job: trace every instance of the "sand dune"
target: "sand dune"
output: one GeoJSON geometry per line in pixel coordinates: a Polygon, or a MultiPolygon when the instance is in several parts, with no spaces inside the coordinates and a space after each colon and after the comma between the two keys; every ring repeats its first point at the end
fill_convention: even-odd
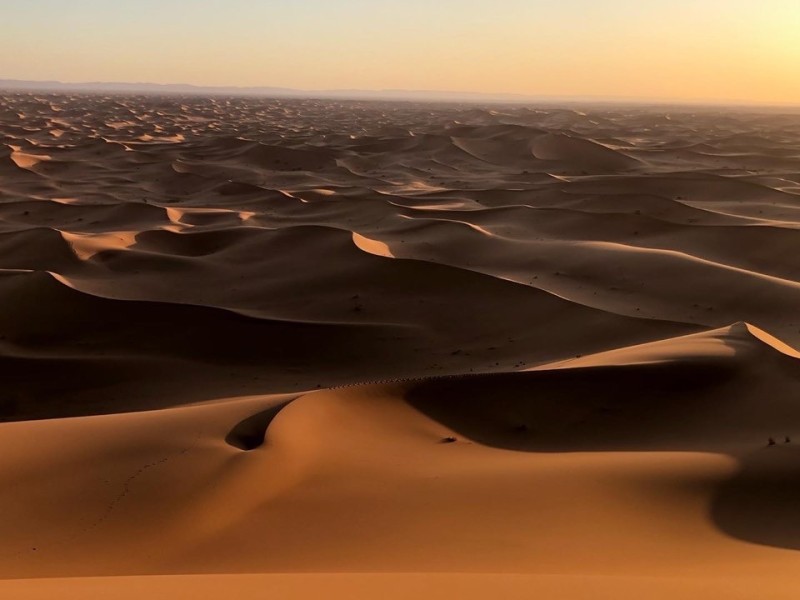
{"type": "Polygon", "coordinates": [[[578,110],[293,100],[29,94],[0,96],[0,413],[0,595],[14,598],[157,597],[360,597],[795,598],[800,532],[797,485],[800,435],[800,262],[798,258],[800,125],[792,114],[604,107],[578,110]]]}

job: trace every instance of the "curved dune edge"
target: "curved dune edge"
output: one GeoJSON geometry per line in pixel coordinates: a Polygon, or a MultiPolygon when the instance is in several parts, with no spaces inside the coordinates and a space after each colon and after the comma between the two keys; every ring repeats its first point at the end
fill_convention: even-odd
{"type": "Polygon", "coordinates": [[[560,362],[533,367],[530,371],[541,371],[557,369],[631,365],[639,365],[710,360],[722,360],[738,358],[745,360],[760,348],[767,348],[792,358],[800,358],[800,352],[763,330],[748,323],[740,322],[724,328],[617,349],[560,362]]]}
{"type": "Polygon", "coordinates": [[[390,258],[395,258],[388,245],[382,242],[368,238],[353,231],[352,236],[353,242],[359,249],[372,255],[390,258]]]}
{"type": "Polygon", "coordinates": [[[743,323],[749,333],[760,340],[765,344],[786,355],[795,358],[800,358],[800,352],[793,347],[787,344],[765,331],[748,323],[743,323]]]}
{"type": "Polygon", "coordinates": [[[44,154],[33,154],[24,152],[18,148],[12,147],[12,151],[10,155],[11,160],[21,169],[35,171],[34,167],[42,162],[53,160],[51,156],[44,154]]]}

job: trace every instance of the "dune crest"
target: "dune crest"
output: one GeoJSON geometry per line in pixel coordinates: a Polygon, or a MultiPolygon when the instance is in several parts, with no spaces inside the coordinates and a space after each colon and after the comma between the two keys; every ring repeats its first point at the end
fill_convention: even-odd
{"type": "Polygon", "coordinates": [[[800,352],[777,338],[750,324],[744,322],[740,322],[723,328],[617,349],[555,363],[535,367],[529,370],[535,371],[568,368],[657,364],[674,362],[739,360],[744,361],[751,360],[766,349],[772,350],[793,358],[800,358],[800,352]]]}

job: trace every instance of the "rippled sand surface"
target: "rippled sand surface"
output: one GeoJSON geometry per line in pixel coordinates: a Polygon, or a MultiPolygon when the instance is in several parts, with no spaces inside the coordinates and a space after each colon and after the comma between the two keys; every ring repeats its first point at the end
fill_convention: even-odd
{"type": "Polygon", "coordinates": [[[89,597],[101,592],[127,598],[257,593],[269,597],[460,597],[641,598],[797,598],[800,534],[800,271],[800,115],[770,111],[604,107],[572,109],[305,100],[9,94],[0,96],[0,377],[0,593],[18,598],[89,597]]]}

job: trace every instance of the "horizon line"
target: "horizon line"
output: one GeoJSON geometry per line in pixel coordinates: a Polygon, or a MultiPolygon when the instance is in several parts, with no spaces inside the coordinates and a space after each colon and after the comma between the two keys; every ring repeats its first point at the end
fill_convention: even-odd
{"type": "Polygon", "coordinates": [[[582,103],[688,106],[765,108],[800,108],[800,103],[782,102],[767,103],[753,100],[739,99],[730,100],[682,98],[656,98],[636,96],[572,95],[545,94],[540,95],[511,92],[486,92],[392,88],[372,89],[351,88],[333,89],[306,89],[272,86],[203,85],[188,83],[170,83],[103,81],[73,81],[9,79],[0,78],[0,91],[51,91],[130,92],[178,94],[179,93],[286,98],[417,101],[474,103],[481,102],[512,103],[516,104],[535,102],[582,103]]]}

